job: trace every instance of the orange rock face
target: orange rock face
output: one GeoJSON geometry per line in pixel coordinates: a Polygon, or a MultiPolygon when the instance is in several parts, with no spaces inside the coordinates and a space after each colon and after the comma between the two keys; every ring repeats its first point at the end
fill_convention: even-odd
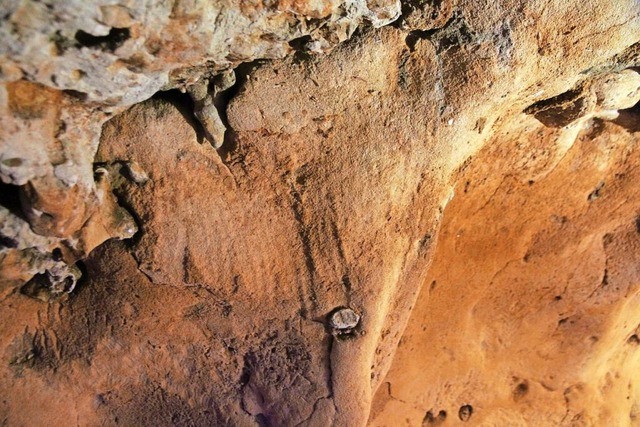
{"type": "Polygon", "coordinates": [[[370,420],[372,425],[435,425],[442,410],[451,424],[469,420],[475,425],[636,425],[638,414],[638,393],[635,377],[638,367],[639,286],[640,194],[635,185],[638,157],[637,108],[611,123],[596,119],[586,122],[565,150],[557,144],[569,130],[550,132],[535,123],[511,135],[498,135],[495,143],[480,152],[457,175],[456,195],[445,211],[434,260],[383,387],[378,390],[370,420]],[[634,117],[631,129],[627,119],[634,117]]]}
{"type": "MultiPolygon", "coordinates": [[[[1,218],[0,389],[11,391],[0,399],[0,417],[6,425],[164,425],[379,426],[414,425],[632,425],[639,413],[634,373],[637,368],[640,217],[637,182],[640,81],[640,11],[635,1],[620,0],[614,9],[597,2],[526,2],[506,0],[489,5],[470,2],[405,3],[403,18],[394,26],[364,30],[325,56],[296,55],[269,63],[242,65],[233,76],[190,63],[172,75],[179,90],[164,91],[125,110],[92,105],[76,93],[42,90],[32,83],[10,83],[0,89],[4,128],[0,149],[4,187],[1,218]],[[32,127],[47,134],[24,151],[44,169],[23,169],[9,156],[32,127]],[[81,143],[83,133],[96,130],[106,117],[98,146],[81,143]],[[80,265],[85,278],[73,290],[77,272],[69,266],[91,252],[80,265]],[[79,118],[69,119],[70,110],[87,107],[79,118]],[[54,124],[62,121],[66,131],[56,134],[54,124]]],[[[240,8],[265,19],[280,8],[326,14],[338,4],[297,2],[242,4],[240,8]]],[[[164,51],[158,41],[155,59],[170,53],[173,68],[181,55],[195,56],[185,32],[177,31],[164,51]]],[[[113,6],[102,11],[103,20],[131,25],[129,46],[144,32],[131,21],[140,17],[113,6]]],[[[389,20],[396,2],[367,2],[367,11],[389,20]]],[[[171,22],[170,28],[200,28],[204,19],[195,8],[185,21],[171,22]]],[[[105,39],[79,34],[94,49],[115,50],[105,39]]],[[[182,20],[190,7],[180,1],[169,19],[182,20]]],[[[354,29],[338,15],[330,15],[334,24],[354,29]]],[[[119,87],[118,103],[130,96],[119,87]]]]}

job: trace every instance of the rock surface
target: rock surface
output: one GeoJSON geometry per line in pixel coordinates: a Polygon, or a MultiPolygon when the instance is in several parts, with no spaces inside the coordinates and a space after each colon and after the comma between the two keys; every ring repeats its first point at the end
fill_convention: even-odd
{"type": "Polygon", "coordinates": [[[474,425],[637,425],[640,400],[637,383],[640,280],[640,192],[635,184],[637,178],[640,109],[636,107],[613,121],[590,119],[581,124],[577,133],[571,129],[550,130],[528,119],[518,132],[502,133],[457,174],[456,196],[447,207],[434,259],[384,384],[377,391],[369,425],[431,425],[430,416],[444,411],[447,422],[455,424],[466,418],[474,425]],[[571,133],[568,145],[563,141],[571,133]]]}
{"type": "MultiPolygon", "coordinates": [[[[46,245],[38,244],[38,259],[53,259],[51,248],[65,247],[63,264],[70,266],[106,239],[123,237],[118,228],[108,227],[119,220],[103,216],[120,209],[110,197],[104,197],[94,181],[92,165],[103,124],[110,116],[150,97],[160,90],[179,89],[193,94],[197,117],[204,127],[206,137],[217,149],[224,143],[224,100],[216,99],[234,83],[216,88],[220,76],[244,62],[282,57],[297,50],[325,52],[349,38],[363,21],[376,28],[394,21],[400,14],[399,0],[377,1],[353,0],[343,3],[332,0],[307,2],[214,2],[199,0],[149,1],[79,0],[66,1],[8,0],[0,4],[0,172],[0,180],[5,184],[18,186],[26,219],[37,234],[50,237],[46,245]],[[101,223],[100,238],[91,226],[101,223]]],[[[16,250],[10,257],[29,267],[23,269],[22,275],[27,278],[49,272],[26,251],[16,250]]],[[[13,286],[15,274],[0,274],[0,287],[13,286]]]]}
{"type": "Polygon", "coordinates": [[[11,392],[0,400],[0,418],[7,425],[66,424],[71,419],[82,425],[424,425],[465,422],[493,425],[633,424],[639,413],[633,373],[637,368],[638,230],[636,175],[639,122],[640,6],[633,0],[604,3],[500,0],[491,4],[447,1],[403,4],[403,16],[391,27],[354,29],[364,17],[377,27],[396,18],[401,6],[393,2],[228,4],[197,2],[101,4],[17,1],[3,3],[2,63],[0,173],[4,183],[2,205],[0,387],[11,392]],[[84,280],[65,298],[74,263],[86,256],[84,280]],[[220,72],[256,58],[280,58],[236,67],[236,86],[221,84],[220,72]],[[285,54],[295,49],[324,51],[325,55],[285,54]],[[53,31],[52,52],[40,49],[53,31]],[[335,325],[344,325],[349,333],[335,333],[335,325]],[[227,128],[220,148],[220,125],[227,128]]]}

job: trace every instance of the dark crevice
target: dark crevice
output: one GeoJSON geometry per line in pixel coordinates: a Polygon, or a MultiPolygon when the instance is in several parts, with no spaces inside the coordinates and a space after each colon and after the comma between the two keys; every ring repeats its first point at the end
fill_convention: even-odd
{"type": "Polygon", "coordinates": [[[74,264],[80,271],[81,275],[77,280],[74,287],[72,292],[70,294],[70,298],[75,298],[79,292],[83,291],[88,285],[90,276],[86,264],[81,259],[74,264]]]}
{"type": "Polygon", "coordinates": [[[308,53],[308,45],[312,40],[311,36],[307,35],[291,40],[288,45],[294,50],[293,59],[295,63],[302,63],[308,61],[312,58],[312,54],[308,53]]]}
{"type": "Polygon", "coordinates": [[[311,36],[307,35],[301,37],[299,37],[289,41],[289,45],[293,50],[298,51],[303,51],[307,49],[307,46],[312,40],[311,36]]]}
{"type": "Polygon", "coordinates": [[[258,426],[261,427],[267,427],[271,426],[269,419],[265,414],[261,413],[255,416],[255,420],[258,426]]]}
{"type": "Polygon", "coordinates": [[[581,95],[582,91],[577,89],[565,92],[557,96],[536,102],[526,109],[525,108],[525,112],[529,113],[529,112],[533,113],[537,111],[548,109],[559,105],[563,105],[574,102],[581,95]]]}
{"type": "Polygon", "coordinates": [[[546,99],[535,103],[525,109],[524,112],[533,116],[547,127],[558,128],[566,126],[579,118],[584,114],[585,106],[585,100],[582,94],[582,89],[578,88],[564,93],[552,98],[546,99]]]}
{"type": "MultiPolygon", "coordinates": [[[[527,395],[529,391],[529,385],[527,381],[526,380],[519,383],[512,392],[513,400],[517,402],[519,401],[527,395]]],[[[562,322],[562,320],[566,321],[568,319],[561,319],[562,322]]]]}
{"type": "Polygon", "coordinates": [[[130,38],[130,30],[127,28],[112,28],[106,36],[95,36],[82,30],[78,30],[75,35],[75,40],[79,46],[84,47],[105,50],[112,52],[124,44],[124,42],[130,38]]]}
{"type": "Polygon", "coordinates": [[[588,202],[592,202],[600,197],[601,197],[602,190],[605,186],[605,182],[601,182],[596,185],[596,186],[594,190],[589,194],[587,198],[588,202]]]}
{"type": "Polygon", "coordinates": [[[54,261],[58,262],[59,261],[63,261],[63,254],[61,249],[60,248],[57,248],[53,249],[51,254],[54,261]]]}
{"type": "Polygon", "coordinates": [[[57,53],[61,55],[67,50],[74,47],[75,43],[74,41],[64,36],[60,30],[58,30],[53,34],[49,37],[49,41],[53,43],[58,52],[57,53]]]}
{"type": "Polygon", "coordinates": [[[118,205],[127,211],[132,217],[137,228],[137,232],[131,237],[127,239],[122,240],[124,245],[128,248],[134,248],[141,240],[145,232],[144,225],[145,223],[133,207],[128,201],[125,194],[124,194],[115,190],[113,192],[116,197],[118,205]]]}
{"type": "Polygon", "coordinates": [[[16,240],[11,238],[0,234],[0,250],[7,248],[17,248],[19,244],[20,243],[16,240]]]}
{"type": "Polygon", "coordinates": [[[204,142],[205,134],[204,128],[194,115],[194,103],[191,97],[187,94],[183,93],[176,89],[172,90],[158,92],[151,98],[165,101],[174,106],[181,114],[188,124],[192,127],[196,134],[197,140],[200,143],[204,142]]]}
{"type": "Polygon", "coordinates": [[[0,182],[0,205],[5,208],[14,215],[26,221],[27,220],[23,212],[20,199],[20,187],[15,185],[7,184],[0,182]]]}
{"type": "Polygon", "coordinates": [[[236,135],[229,124],[227,112],[227,108],[229,103],[237,93],[238,82],[237,79],[234,85],[227,89],[215,94],[213,101],[218,113],[219,117],[226,129],[224,136],[224,141],[218,151],[222,158],[224,158],[223,154],[226,154],[233,150],[236,146],[236,135]]]}
{"type": "Polygon", "coordinates": [[[62,91],[62,92],[70,97],[82,102],[85,102],[88,98],[88,94],[80,91],[69,89],[67,89],[62,91]]]}
{"type": "Polygon", "coordinates": [[[435,426],[443,424],[446,420],[447,414],[445,410],[441,410],[436,414],[433,413],[435,412],[431,410],[426,413],[422,423],[423,426],[435,426]]]}
{"type": "Polygon", "coordinates": [[[619,110],[619,116],[613,122],[618,125],[621,126],[631,133],[640,132],[640,103],[638,103],[629,109],[619,110]]]}
{"type": "Polygon", "coordinates": [[[426,40],[430,39],[437,33],[446,29],[453,24],[456,19],[458,19],[458,15],[456,13],[441,27],[425,30],[418,30],[410,31],[405,40],[406,43],[410,50],[410,51],[414,51],[416,45],[418,40],[426,40]]]}
{"type": "Polygon", "coordinates": [[[605,268],[603,274],[603,276],[601,282],[601,286],[604,287],[608,285],[609,283],[609,275],[608,270],[609,269],[605,268]]]}

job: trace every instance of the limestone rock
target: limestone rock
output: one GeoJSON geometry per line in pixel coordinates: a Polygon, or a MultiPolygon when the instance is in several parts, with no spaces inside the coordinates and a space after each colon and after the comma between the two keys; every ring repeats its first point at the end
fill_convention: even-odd
{"type": "Polygon", "coordinates": [[[375,26],[387,25],[399,16],[400,4],[397,0],[369,5],[365,0],[351,0],[345,3],[329,0],[314,2],[262,2],[228,3],[197,0],[179,0],[171,2],[149,2],[135,0],[118,3],[110,0],[43,2],[28,0],[11,0],[2,3],[2,11],[0,56],[4,69],[20,71],[3,71],[4,79],[13,75],[51,87],[83,94],[87,101],[116,105],[130,105],[148,98],[163,87],[174,87],[179,83],[172,78],[172,72],[183,68],[204,66],[218,70],[228,69],[244,61],[266,58],[279,58],[291,51],[288,41],[305,36],[322,37],[318,29],[348,26],[347,39],[364,17],[375,26]]]}
{"type": "MultiPolygon", "coordinates": [[[[225,73],[242,63],[262,59],[281,58],[294,51],[290,42],[307,38],[316,51],[324,52],[350,37],[364,20],[375,27],[388,24],[399,17],[401,3],[397,0],[369,5],[365,0],[305,2],[214,2],[199,0],[179,0],[168,2],[93,0],[52,1],[10,0],[0,4],[0,170],[0,178],[6,184],[24,186],[24,212],[35,231],[52,239],[62,238],[83,258],[87,253],[78,248],[92,246],[86,242],[77,242],[75,235],[89,233],[80,229],[86,224],[100,220],[90,218],[98,212],[113,211],[113,206],[102,206],[93,178],[92,164],[103,123],[109,116],[150,97],[160,90],[178,89],[195,93],[191,86],[206,83],[208,77],[223,82],[225,73]]],[[[224,143],[224,104],[217,95],[229,86],[195,100],[195,114],[202,124],[207,138],[217,149],[224,143]]],[[[115,233],[104,238],[119,237],[115,233]]]]}
{"type": "MultiPolygon", "coordinates": [[[[628,129],[623,123],[589,119],[576,134],[572,129],[552,130],[526,120],[517,131],[501,132],[457,174],[456,196],[447,207],[433,261],[385,382],[376,395],[369,423],[374,426],[391,425],[406,419],[410,425],[420,425],[429,413],[444,411],[448,422],[458,413],[471,413],[470,422],[480,425],[636,425],[639,395],[636,388],[639,279],[638,264],[640,237],[638,215],[637,161],[638,128],[628,129]],[[558,143],[566,133],[572,134],[570,146],[558,162],[549,162],[548,150],[563,150],[558,143]],[[588,197],[599,183],[604,183],[598,198],[588,197]],[[543,156],[541,161],[530,161],[534,155],[543,156]]],[[[638,118],[637,106],[632,112],[638,118]]]]}
{"type": "Polygon", "coordinates": [[[201,425],[431,425],[461,422],[507,425],[632,424],[640,412],[635,390],[638,278],[637,106],[637,69],[640,64],[640,12],[636,0],[569,2],[507,0],[410,3],[397,24],[375,28],[396,18],[399,5],[393,2],[150,2],[12,0],[3,3],[0,168],[2,181],[0,259],[3,283],[0,307],[0,389],[12,391],[0,400],[0,419],[10,425],[48,424],[201,425]],[[74,275],[73,263],[85,258],[83,279],[67,297],[58,298],[74,275]],[[230,89],[220,73],[234,67],[237,83],[230,89]],[[330,331],[331,324],[352,332],[345,340],[330,331]],[[219,148],[201,143],[207,133],[219,148]],[[238,65],[261,57],[272,61],[238,65]]]}

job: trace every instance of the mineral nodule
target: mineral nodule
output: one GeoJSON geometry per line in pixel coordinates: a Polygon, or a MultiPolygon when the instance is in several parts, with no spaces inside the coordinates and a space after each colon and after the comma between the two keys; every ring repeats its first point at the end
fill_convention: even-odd
{"type": "Polygon", "coordinates": [[[353,331],[353,329],[357,327],[360,321],[360,316],[353,310],[349,308],[338,308],[330,314],[329,319],[329,323],[334,332],[341,334],[347,334],[353,331]]]}

